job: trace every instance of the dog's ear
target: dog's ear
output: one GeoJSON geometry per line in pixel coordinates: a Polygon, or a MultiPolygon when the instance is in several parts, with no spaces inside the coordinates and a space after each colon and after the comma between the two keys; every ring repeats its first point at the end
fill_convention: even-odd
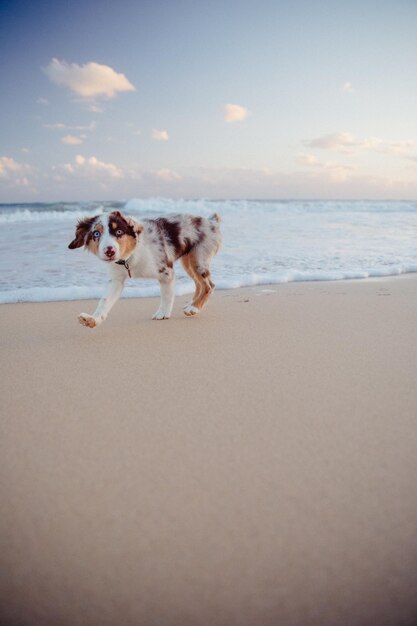
{"type": "Polygon", "coordinates": [[[98,216],[87,218],[79,221],[76,227],[75,238],[68,246],[69,249],[73,249],[81,247],[86,243],[86,239],[89,232],[92,226],[95,222],[98,216]]]}
{"type": "Polygon", "coordinates": [[[135,234],[135,235],[137,239],[142,232],[143,232],[144,228],[143,224],[140,223],[130,217],[129,217],[127,218],[126,218],[129,225],[133,230],[135,234]]]}

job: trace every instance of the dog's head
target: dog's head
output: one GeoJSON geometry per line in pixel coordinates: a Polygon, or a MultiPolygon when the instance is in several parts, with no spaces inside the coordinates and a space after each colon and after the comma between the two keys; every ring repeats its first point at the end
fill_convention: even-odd
{"type": "Polygon", "coordinates": [[[72,249],[78,248],[84,246],[104,261],[109,262],[114,262],[122,259],[126,260],[131,254],[135,247],[141,232],[143,231],[143,225],[130,218],[125,216],[119,211],[113,211],[112,213],[88,218],[79,221],[76,227],[75,237],[68,247],[72,249]]]}

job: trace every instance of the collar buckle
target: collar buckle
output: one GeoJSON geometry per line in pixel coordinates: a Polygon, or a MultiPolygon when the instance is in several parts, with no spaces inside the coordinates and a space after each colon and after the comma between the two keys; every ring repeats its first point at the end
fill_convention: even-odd
{"type": "Polygon", "coordinates": [[[128,261],[121,259],[115,262],[116,264],[124,266],[128,273],[129,277],[130,278],[131,278],[130,265],[129,267],[128,261]]]}

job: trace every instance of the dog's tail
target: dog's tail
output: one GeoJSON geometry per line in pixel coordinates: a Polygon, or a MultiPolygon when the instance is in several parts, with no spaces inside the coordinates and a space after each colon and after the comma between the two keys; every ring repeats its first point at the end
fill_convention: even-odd
{"type": "Polygon", "coordinates": [[[208,219],[211,221],[217,221],[215,222],[220,223],[221,221],[221,216],[218,214],[217,213],[213,213],[208,219]]]}

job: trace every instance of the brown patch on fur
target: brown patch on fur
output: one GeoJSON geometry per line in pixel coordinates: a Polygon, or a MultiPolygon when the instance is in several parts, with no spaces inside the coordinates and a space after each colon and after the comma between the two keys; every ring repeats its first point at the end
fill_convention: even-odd
{"type": "Polygon", "coordinates": [[[92,226],[94,225],[99,216],[93,216],[79,221],[76,227],[75,238],[68,246],[69,249],[75,249],[81,247],[87,243],[87,239],[91,231],[92,226]]]}
{"type": "Polygon", "coordinates": [[[191,218],[191,220],[193,225],[198,231],[201,227],[202,221],[202,218],[198,216],[195,216],[191,218]]]}
{"type": "Polygon", "coordinates": [[[214,289],[215,285],[210,278],[210,272],[206,270],[202,272],[198,270],[198,265],[194,252],[189,253],[180,259],[185,270],[194,281],[195,283],[195,291],[192,303],[193,306],[201,310],[205,305],[214,289]]]}
{"type": "Polygon", "coordinates": [[[205,236],[204,232],[200,230],[202,223],[202,217],[192,217],[191,220],[197,237],[196,241],[192,241],[189,237],[181,238],[181,224],[177,221],[164,218],[157,218],[154,221],[161,235],[167,239],[174,249],[176,258],[179,258],[191,252],[195,246],[202,242],[205,236]]]}
{"type": "Polygon", "coordinates": [[[120,256],[125,259],[130,256],[135,248],[137,240],[136,237],[143,229],[142,225],[127,219],[118,211],[113,211],[109,216],[109,231],[111,235],[117,238],[119,244],[120,256]],[[115,235],[119,230],[124,234],[121,235],[115,235]]]}
{"type": "Polygon", "coordinates": [[[118,211],[113,211],[109,216],[109,231],[112,236],[116,236],[116,232],[120,229],[123,233],[123,235],[127,235],[135,238],[136,234],[134,228],[130,222],[118,211]]]}
{"type": "Polygon", "coordinates": [[[125,259],[129,257],[133,252],[136,246],[136,238],[131,236],[123,236],[117,240],[119,241],[120,256],[125,259]]]}
{"type": "Polygon", "coordinates": [[[134,232],[136,236],[138,236],[143,232],[144,228],[143,224],[140,223],[135,221],[133,218],[127,218],[127,220],[128,224],[132,227],[134,232]]]}
{"type": "Polygon", "coordinates": [[[156,218],[155,222],[158,228],[164,232],[166,237],[173,247],[177,256],[181,255],[183,247],[180,242],[179,236],[180,234],[180,225],[176,222],[172,222],[164,218],[156,218]]]}
{"type": "Polygon", "coordinates": [[[197,273],[195,270],[195,264],[192,262],[190,253],[182,257],[181,258],[181,262],[184,268],[184,269],[193,280],[195,284],[195,290],[192,302],[197,301],[199,297],[201,292],[201,288],[197,273]]]}

